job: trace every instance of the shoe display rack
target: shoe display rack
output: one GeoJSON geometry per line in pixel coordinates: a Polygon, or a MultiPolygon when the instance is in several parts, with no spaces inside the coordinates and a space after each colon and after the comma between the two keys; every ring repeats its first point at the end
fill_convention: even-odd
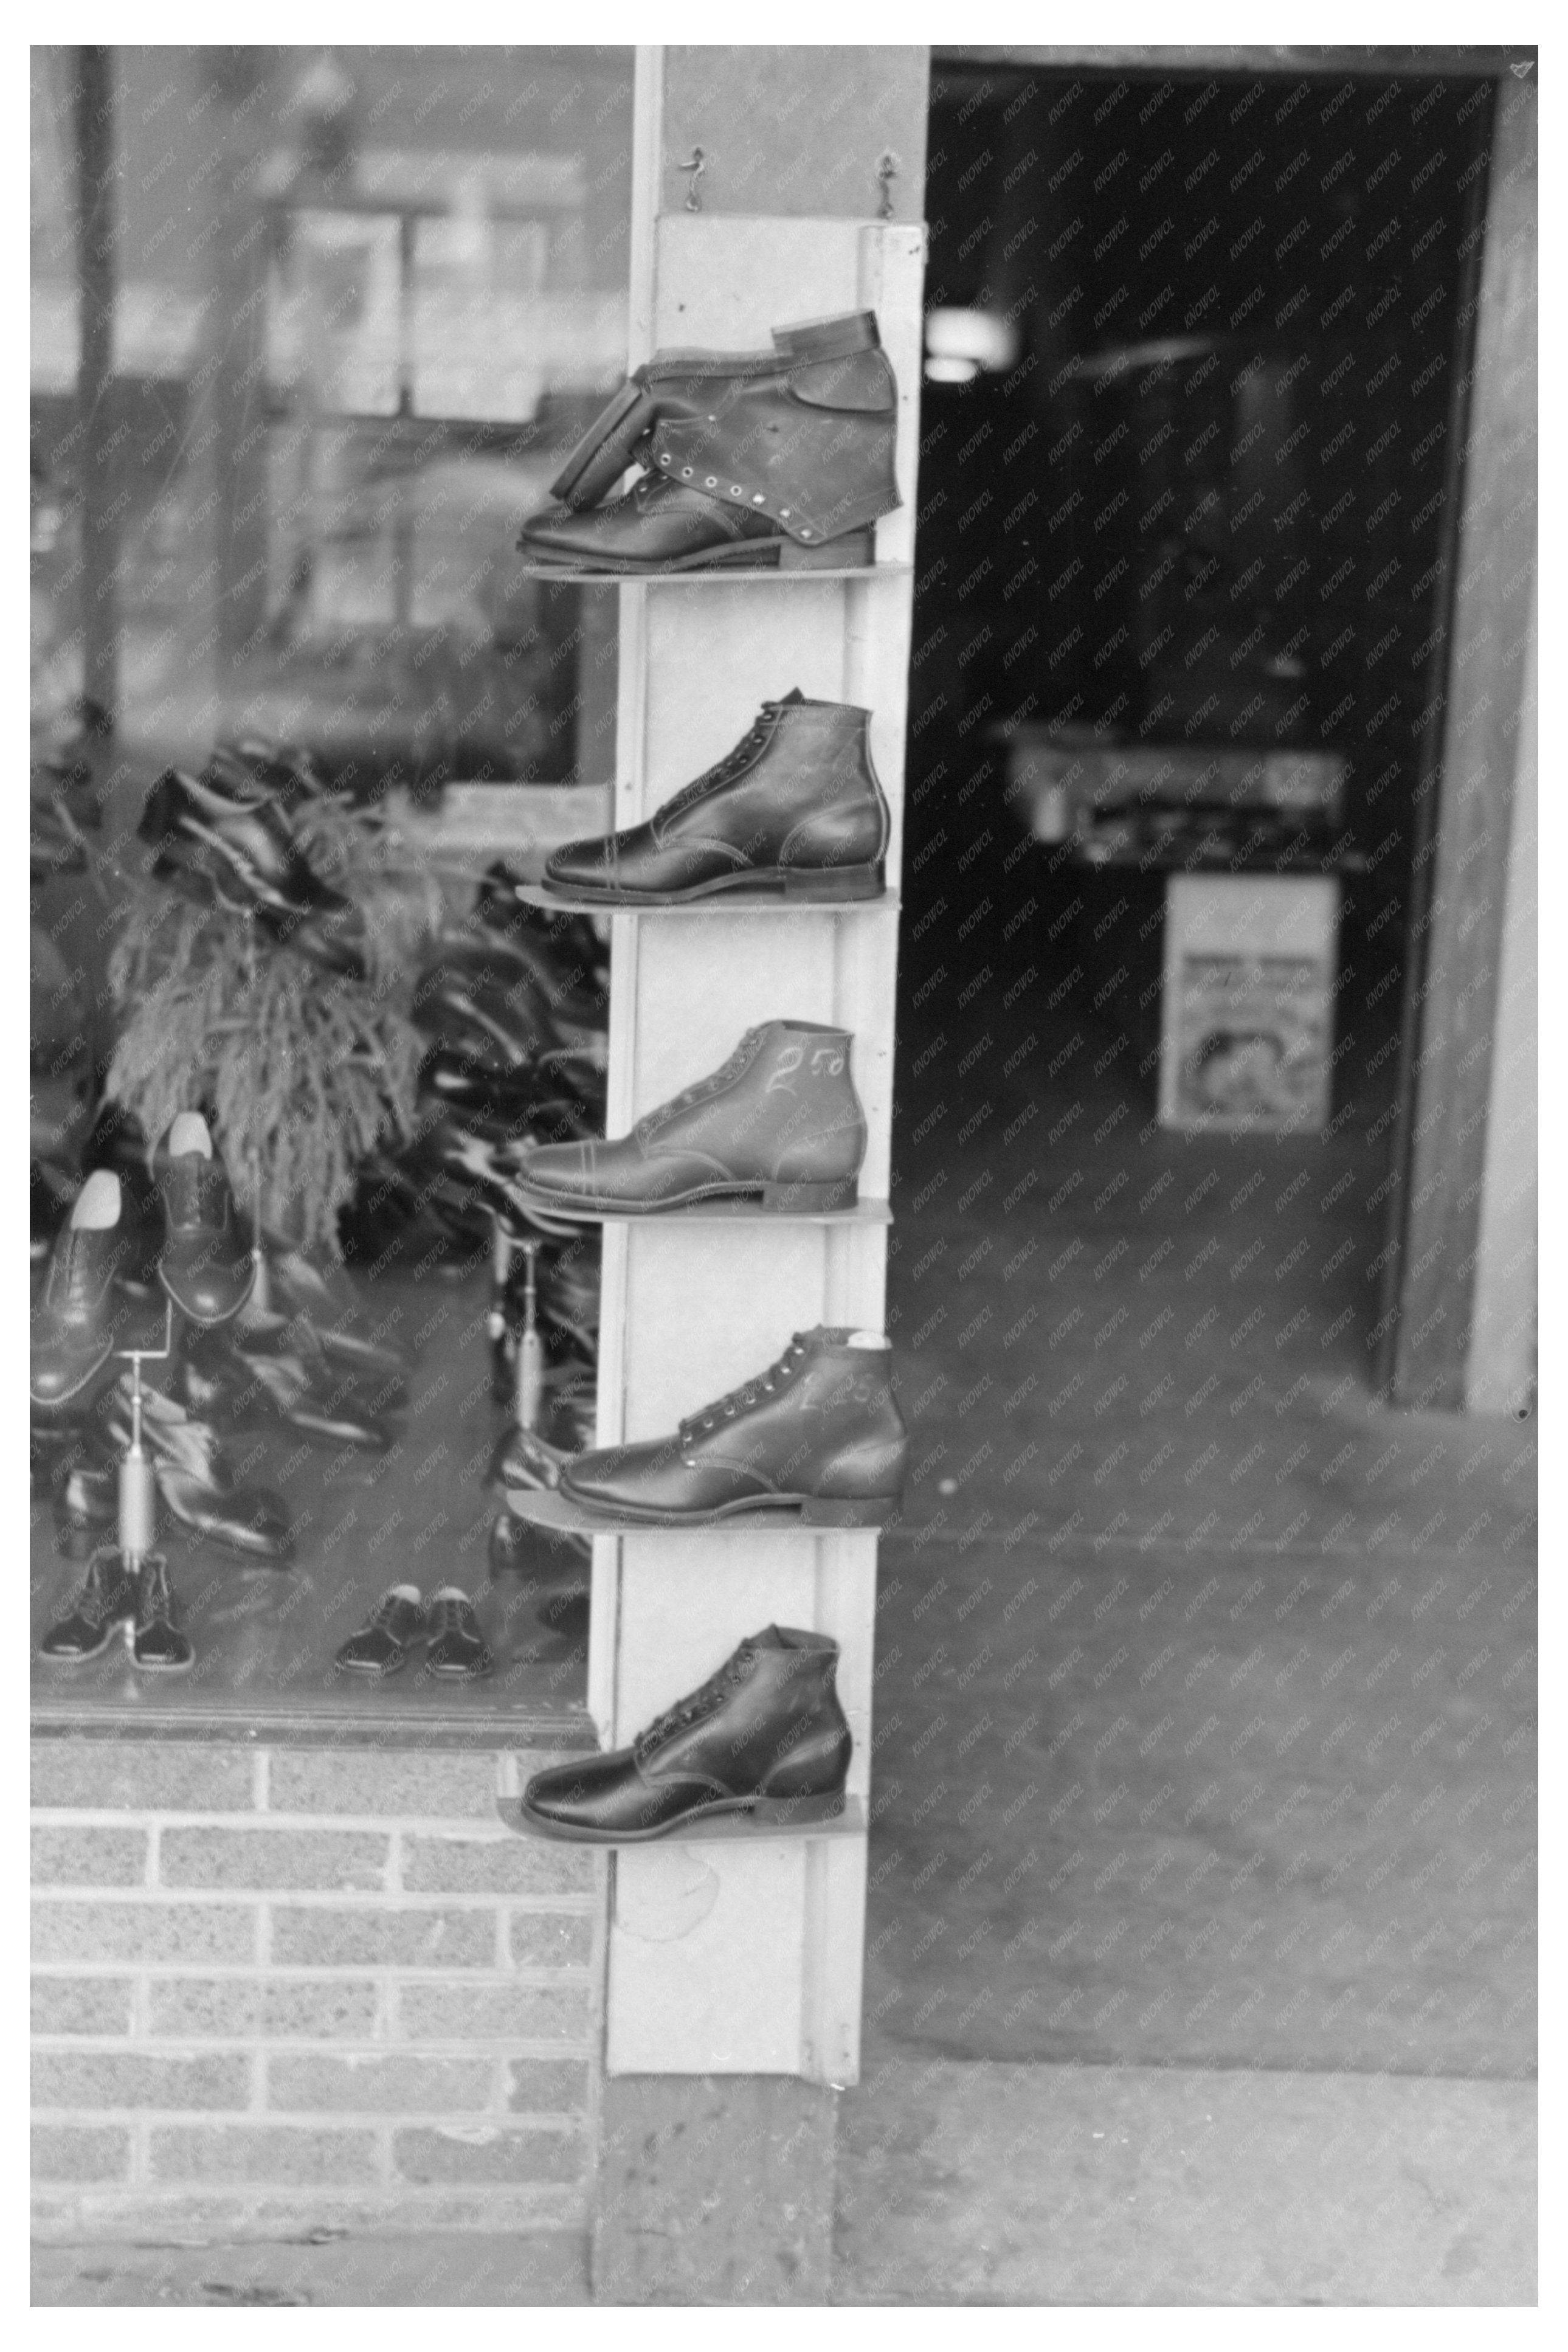
{"type": "MultiPolygon", "coordinates": [[[[839,1025],[853,1033],[852,1070],[870,1130],[855,1208],[805,1216],[700,1211],[604,1224],[597,1444],[650,1439],[778,1354],[792,1334],[819,1323],[882,1330],[884,1314],[904,748],[911,624],[924,237],[920,228],[861,220],[657,213],[653,194],[633,219],[632,365],[663,347],[764,348],[775,324],[872,309],[899,384],[896,472],[903,505],[878,524],[873,569],[673,574],[621,583],[616,827],[632,827],[741,732],[761,702],[789,691],[870,709],[872,756],[892,813],[885,898],[862,903],[651,908],[612,915],[608,1133],[613,1137],[727,1055],[745,1028],[783,1017],[839,1025]]],[[[603,1747],[621,1747],[759,1625],[794,1626],[839,1643],[838,1690],[854,1738],[845,1815],[819,1832],[680,1835],[610,1855],[606,2063],[612,2074],[776,2074],[841,2084],[856,2079],[871,1773],[877,1534],[768,1527],[753,1517],[701,1531],[594,1532],[589,1705],[603,1747]]]]}

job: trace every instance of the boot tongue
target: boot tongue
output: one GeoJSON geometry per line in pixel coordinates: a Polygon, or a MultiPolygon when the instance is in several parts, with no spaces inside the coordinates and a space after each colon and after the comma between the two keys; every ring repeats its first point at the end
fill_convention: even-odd
{"type": "Polygon", "coordinates": [[[801,706],[806,699],[797,687],[779,698],[779,707],[801,706]]]}

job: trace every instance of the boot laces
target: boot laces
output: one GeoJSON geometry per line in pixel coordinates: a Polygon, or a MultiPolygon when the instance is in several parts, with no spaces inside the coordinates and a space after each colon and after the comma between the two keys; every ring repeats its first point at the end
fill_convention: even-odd
{"type": "Polygon", "coordinates": [[[161,1558],[152,1557],[143,1561],[138,1612],[138,1623],[144,1625],[157,1620],[172,1621],[173,1601],[165,1564],[161,1558]]]}
{"type": "Polygon", "coordinates": [[[638,1761],[666,1738],[694,1724],[714,1711],[748,1678],[756,1654],[749,1643],[743,1643],[726,1663],[699,1687],[654,1719],[634,1741],[634,1754],[638,1761]]]}
{"type": "Polygon", "coordinates": [[[663,1123],[676,1113],[714,1097],[746,1068],[754,1055],[760,1030],[747,1030],[732,1053],[722,1066],[674,1097],[642,1123],[645,1128],[663,1123]]]}
{"type": "Polygon", "coordinates": [[[774,730],[779,706],[777,702],[764,701],[759,715],[743,737],[720,761],[676,793],[659,813],[664,817],[674,816],[747,771],[766,745],[774,730]]]}
{"type": "Polygon", "coordinates": [[[683,1443],[691,1435],[715,1428],[720,1420],[730,1418],[758,1403],[764,1394],[772,1393],[793,1379],[806,1352],[805,1336],[797,1332],[781,1358],[764,1373],[758,1375],[710,1403],[699,1413],[682,1421],[679,1433],[683,1443]]]}

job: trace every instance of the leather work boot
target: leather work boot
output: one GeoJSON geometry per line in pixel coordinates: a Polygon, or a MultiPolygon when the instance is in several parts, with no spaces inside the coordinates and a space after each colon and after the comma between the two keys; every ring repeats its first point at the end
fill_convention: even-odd
{"type": "Polygon", "coordinates": [[[834,1687],[838,1643],[816,1633],[771,1626],[746,1639],[711,1679],[651,1724],[629,1748],[551,1769],[528,1780],[520,1807],[528,1824],[548,1836],[590,1843],[635,1843],[663,1836],[716,1814],[742,1813],[746,1827],[807,1826],[841,1815],[852,1739],[834,1687]]]}
{"type": "Polygon", "coordinates": [[[892,1389],[892,1350],[881,1335],[819,1326],[794,1337],[783,1357],[768,1370],[683,1421],[674,1437],[587,1453],[571,1462],[560,1475],[560,1494],[600,1513],[643,1525],[707,1525],[758,1507],[778,1511],[810,1528],[883,1526],[897,1507],[907,1466],[909,1438],[892,1389]]]}
{"type": "Polygon", "coordinates": [[[53,1245],[39,1299],[32,1314],[29,1390],[32,1403],[51,1409],[79,1396],[109,1362],[117,1342],[113,1285],[117,1269],[125,1259],[130,1242],[121,1219],[121,1195],[118,1177],[100,1169],[89,1176],[53,1245]]]}
{"type": "Polygon", "coordinates": [[[528,520],[517,544],[542,567],[620,573],[716,568],[856,569],[874,560],[873,523],[900,504],[894,474],[897,387],[871,311],[773,331],[773,353],[667,352],[641,368],[590,430],[552,487],[563,503],[528,520]],[[599,504],[632,461],[647,469],[631,491],[607,506],[599,504]]]}
{"type": "Polygon", "coordinates": [[[544,886],[566,897],[610,906],[671,905],[723,893],[823,902],[873,899],[883,894],[890,814],[869,755],[869,709],[804,698],[796,688],[779,701],[766,702],[748,732],[720,761],[675,793],[645,824],[603,838],[569,843],[549,858],[544,886]]]}
{"type": "Polygon", "coordinates": [[[756,1200],[764,1211],[799,1214],[852,1206],[866,1142],[865,1118],[850,1072],[851,1033],[823,1024],[779,1019],[747,1032],[722,1067],[638,1120],[630,1134],[619,1139],[535,1147],[522,1154],[512,1189],[521,1205],[569,1219],[639,1216],[717,1199],[756,1200]]]}
{"type": "Polygon", "coordinates": [[[167,1140],[167,1162],[160,1182],[167,1222],[167,1239],[158,1269],[162,1285],[171,1300],[189,1320],[205,1326],[223,1325],[238,1314],[252,1292],[256,1269],[250,1247],[239,1231],[227,1172],[214,1150],[205,1119],[187,1111],[175,1118],[167,1140]]]}

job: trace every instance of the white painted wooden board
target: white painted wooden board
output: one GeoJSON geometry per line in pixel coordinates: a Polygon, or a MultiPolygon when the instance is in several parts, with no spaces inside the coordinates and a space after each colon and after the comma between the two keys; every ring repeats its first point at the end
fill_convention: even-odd
{"type": "MultiPolygon", "coordinates": [[[[862,1837],[794,1843],[652,1846],[615,1854],[606,2006],[606,2063],[611,2072],[782,2072],[847,2084],[857,2072],[866,1846],[862,1837]]],[[[889,883],[899,870],[912,581],[908,570],[848,580],[757,576],[690,594],[655,582],[622,586],[616,823],[634,824],[734,744],[763,702],[789,690],[871,708],[873,756],[894,816],[889,883]]],[[[643,915],[612,921],[610,1133],[722,1063],[747,1025],[783,1016],[839,1023],[855,1034],[851,1065],[870,1127],[862,1196],[885,1200],[890,1161],[897,916],[836,910],[761,923],[715,916],[699,924],[643,915]]],[[[605,1228],[599,1442],[650,1437],[775,1360],[794,1332],[821,1321],[880,1328],[884,1310],[886,1229],[759,1218],[722,1227],[659,1220],[605,1228]]],[[[869,1792],[876,1546],[875,1534],[737,1534],[684,1546],[665,1533],[596,1539],[589,1699],[602,1736],[618,1745],[710,1674],[743,1636],[773,1622],[830,1632],[842,1646],[838,1685],[855,1741],[851,1793],[869,1792]]],[[[922,232],[891,225],[677,214],[658,218],[641,248],[652,256],[653,291],[633,286],[633,312],[655,345],[762,346],[774,325],[872,306],[900,383],[899,477],[905,507],[877,527],[880,558],[911,559],[921,352],[922,232]]]]}

